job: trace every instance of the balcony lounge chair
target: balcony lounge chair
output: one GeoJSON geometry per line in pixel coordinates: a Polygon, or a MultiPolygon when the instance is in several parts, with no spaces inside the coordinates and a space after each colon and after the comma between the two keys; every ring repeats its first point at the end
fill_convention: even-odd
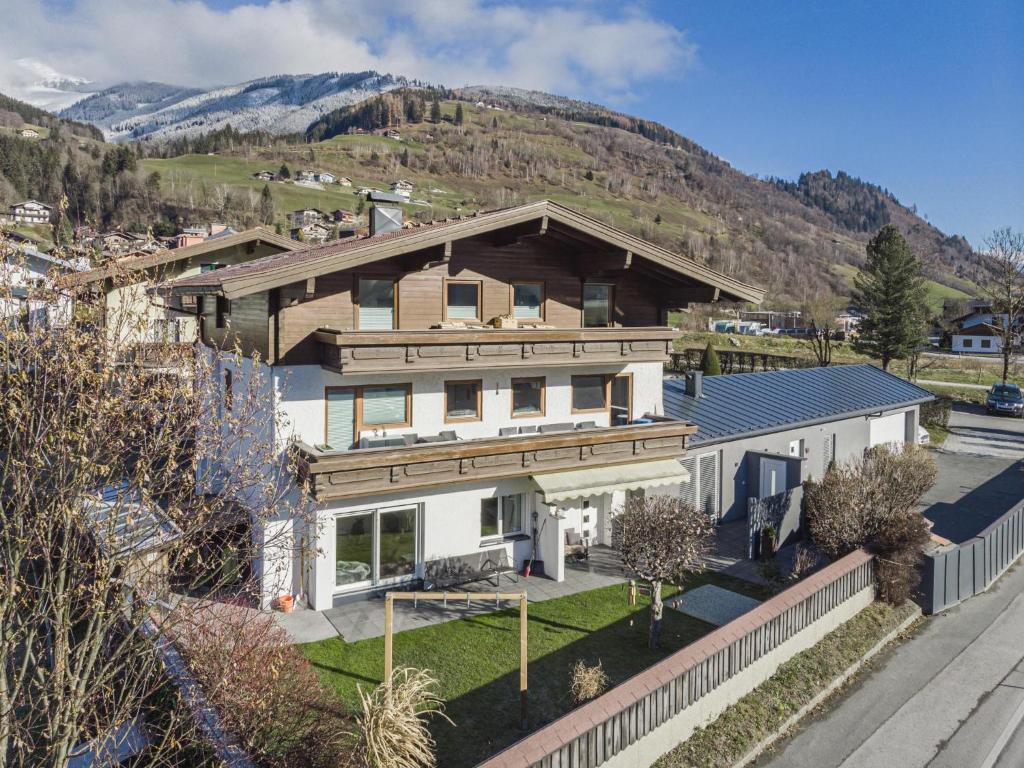
{"type": "Polygon", "coordinates": [[[590,558],[588,546],[580,534],[573,528],[565,529],[565,537],[564,554],[567,559],[571,558],[578,561],[590,558]]]}

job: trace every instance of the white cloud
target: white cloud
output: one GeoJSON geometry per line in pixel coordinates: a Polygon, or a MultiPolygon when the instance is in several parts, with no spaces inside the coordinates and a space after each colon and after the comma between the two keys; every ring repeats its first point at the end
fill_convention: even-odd
{"type": "Polygon", "coordinates": [[[234,83],[271,74],[374,69],[449,85],[498,84],[545,90],[572,96],[618,99],[654,81],[681,75],[695,62],[696,49],[681,30],[657,20],[639,8],[625,8],[596,0],[574,0],[527,6],[484,0],[347,0],[281,0],[218,11],[197,0],[71,0],[61,7],[39,0],[0,0],[0,88],[21,89],[27,75],[16,61],[29,58],[60,71],[106,84],[128,80],[153,80],[183,85],[205,86],[234,83]]]}

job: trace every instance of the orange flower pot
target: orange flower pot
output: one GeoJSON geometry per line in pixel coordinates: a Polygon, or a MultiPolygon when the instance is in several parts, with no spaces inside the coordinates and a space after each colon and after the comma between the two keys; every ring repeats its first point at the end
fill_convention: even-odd
{"type": "Polygon", "coordinates": [[[291,613],[294,606],[294,600],[292,595],[282,595],[277,600],[278,606],[282,613],[291,613]]]}

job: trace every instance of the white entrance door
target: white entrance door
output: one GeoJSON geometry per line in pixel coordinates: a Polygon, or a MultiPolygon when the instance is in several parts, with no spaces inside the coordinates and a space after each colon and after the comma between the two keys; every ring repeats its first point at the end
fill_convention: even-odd
{"type": "Polygon", "coordinates": [[[780,459],[762,458],[760,462],[760,479],[759,498],[765,498],[775,495],[784,491],[786,487],[786,462],[780,459]]]}
{"type": "Polygon", "coordinates": [[[905,439],[905,417],[902,412],[872,419],[869,423],[869,447],[891,443],[902,445],[905,439]]]}

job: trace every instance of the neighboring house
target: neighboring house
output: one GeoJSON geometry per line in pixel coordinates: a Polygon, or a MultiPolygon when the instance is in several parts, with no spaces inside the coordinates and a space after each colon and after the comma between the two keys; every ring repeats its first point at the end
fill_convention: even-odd
{"type": "Polygon", "coordinates": [[[253,174],[253,177],[259,180],[272,181],[276,179],[276,175],[274,172],[267,170],[262,170],[253,174]]]}
{"type": "Polygon", "coordinates": [[[50,206],[35,200],[29,200],[13,204],[9,208],[8,220],[14,223],[31,224],[49,224],[51,217],[53,208],[50,206]]]}
{"type": "Polygon", "coordinates": [[[152,293],[151,289],[162,282],[253,260],[272,254],[299,249],[299,245],[288,238],[261,227],[238,233],[223,232],[215,236],[184,247],[160,250],[154,253],[134,253],[100,267],[70,277],[64,282],[68,287],[98,289],[104,293],[107,318],[119,343],[126,346],[148,342],[194,342],[198,335],[195,300],[184,305],[178,298],[169,301],[152,293]],[[145,318],[145,323],[133,322],[129,327],[117,319],[130,314],[132,319],[145,318]]]}
{"type": "Polygon", "coordinates": [[[352,180],[348,177],[342,176],[337,179],[336,182],[338,184],[345,187],[351,187],[353,184],[352,180]]]}
{"type": "MultiPolygon", "coordinates": [[[[997,354],[1002,352],[1003,344],[1003,329],[987,322],[978,322],[963,326],[951,336],[951,348],[953,352],[966,353],[997,354]]],[[[1006,316],[997,317],[997,322],[1001,325],[1006,322],[1006,316]]]]}
{"type": "Polygon", "coordinates": [[[314,174],[314,180],[322,184],[333,184],[336,178],[335,175],[329,172],[320,171],[314,174]]]}
{"type": "Polygon", "coordinates": [[[265,546],[252,563],[265,606],[284,593],[304,596],[317,611],[400,584],[414,584],[456,558],[479,562],[482,555],[519,570],[534,554],[550,578],[563,580],[566,531],[572,529],[593,544],[611,544],[612,519],[630,492],[682,483],[689,476],[678,461],[695,426],[663,416],[663,368],[678,332],[668,326],[669,312],[693,302],[761,300],[764,291],[556,203],[545,201],[443,222],[403,227],[400,208],[370,210],[370,234],[174,281],[164,289],[181,299],[203,296],[203,340],[215,346],[229,335],[253,355],[238,364],[226,355],[217,362],[241,388],[256,367],[266,378],[266,420],[282,453],[295,443],[299,481],[312,491],[318,524],[307,529],[292,519],[273,521],[253,534],[265,546]],[[282,530],[317,550],[304,556],[280,543],[282,530]]]}
{"type": "Polygon", "coordinates": [[[80,271],[86,266],[86,262],[70,261],[47,254],[30,245],[10,242],[0,243],[3,254],[3,284],[10,287],[9,295],[0,297],[0,316],[5,324],[16,319],[32,326],[44,326],[49,327],[66,325],[71,321],[73,309],[73,299],[70,291],[55,291],[51,300],[32,297],[32,289],[39,287],[55,287],[55,280],[60,276],[80,271]]]}
{"type": "Polygon", "coordinates": [[[752,500],[761,500],[779,515],[773,522],[783,544],[792,540],[799,533],[801,484],[810,478],[821,479],[832,460],[843,462],[863,454],[864,450],[875,445],[916,442],[920,404],[935,399],[931,393],[876,367],[862,364],[703,377],[698,373],[664,381],[664,415],[698,425],[698,430],[688,441],[688,456],[682,460],[692,479],[679,487],[681,496],[724,523],[746,520],[752,500]]]}
{"type": "Polygon", "coordinates": [[[332,224],[322,221],[311,221],[300,226],[294,227],[290,230],[290,235],[292,239],[296,240],[300,239],[299,233],[302,232],[301,239],[309,243],[323,243],[330,239],[335,228],[332,224]]]}
{"type": "Polygon", "coordinates": [[[321,210],[316,208],[306,208],[293,211],[290,216],[293,227],[301,227],[305,225],[322,222],[331,218],[328,214],[321,210]]]}
{"type": "Polygon", "coordinates": [[[40,132],[32,128],[26,127],[19,130],[19,135],[23,138],[37,138],[40,136],[40,132]]]}
{"type": "Polygon", "coordinates": [[[401,135],[399,131],[395,129],[389,129],[384,132],[384,137],[395,140],[401,140],[401,135]]]}
{"type": "Polygon", "coordinates": [[[372,202],[403,203],[408,203],[408,196],[391,192],[385,192],[374,190],[370,190],[366,195],[366,199],[372,202]]]}
{"type": "Polygon", "coordinates": [[[409,198],[415,186],[410,182],[403,179],[391,182],[390,187],[391,192],[395,194],[400,195],[405,198],[409,198]]]}
{"type": "Polygon", "coordinates": [[[351,211],[343,209],[336,209],[331,212],[331,217],[334,222],[348,224],[353,223],[358,219],[355,213],[351,211]]]}
{"type": "Polygon", "coordinates": [[[210,235],[206,227],[186,227],[181,232],[174,236],[174,248],[186,248],[203,242],[210,235]]]}
{"type": "Polygon", "coordinates": [[[294,179],[296,181],[308,181],[310,182],[315,181],[316,174],[314,171],[306,170],[300,170],[295,174],[294,179]]]}

